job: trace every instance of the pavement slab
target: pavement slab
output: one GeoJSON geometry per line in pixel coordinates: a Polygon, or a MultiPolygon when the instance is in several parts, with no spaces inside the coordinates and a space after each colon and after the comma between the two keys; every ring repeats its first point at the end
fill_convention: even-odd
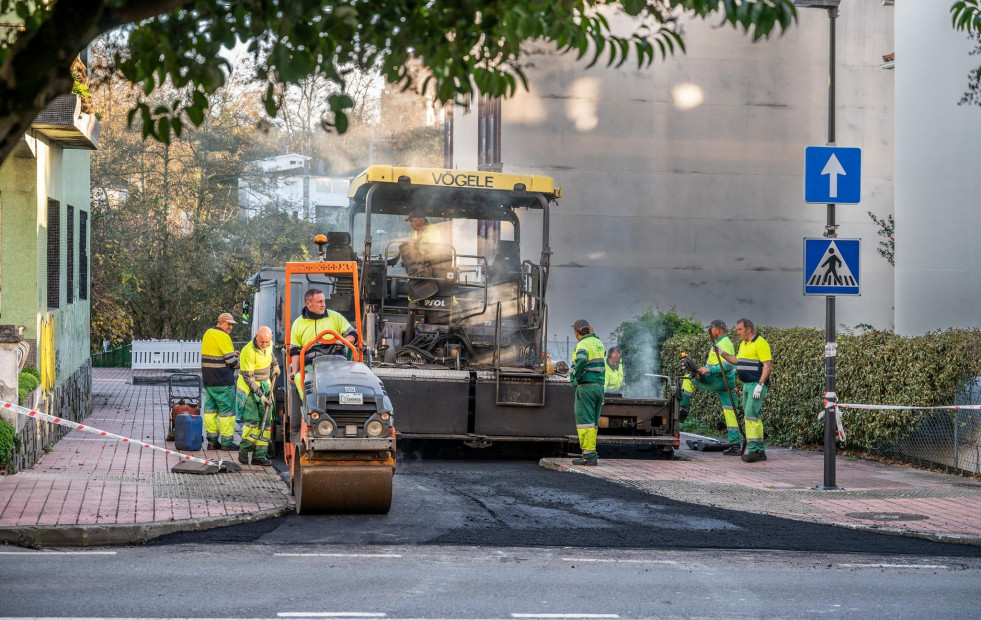
{"type": "Polygon", "coordinates": [[[836,460],[836,482],[842,490],[824,491],[815,488],[823,483],[823,452],[767,447],[768,461],[750,464],[718,452],[681,450],[675,460],[602,459],[598,467],[574,466],[569,458],[546,458],[539,461],[542,467],[594,476],[674,500],[733,510],[752,511],[790,519],[981,546],[981,482],[958,476],[917,469],[907,466],[848,458],[836,460]]]}
{"type": "MultiPolygon", "coordinates": [[[[169,469],[179,461],[174,456],[75,430],[56,443],[31,469],[0,479],[0,542],[38,546],[86,544],[91,545],[142,542],[170,532],[203,529],[253,521],[290,512],[292,500],[287,485],[272,467],[243,466],[241,472],[200,475],[172,473],[169,469]]],[[[130,369],[93,369],[93,411],[84,424],[99,429],[176,450],[174,443],[165,441],[169,423],[166,384],[132,385],[130,369]]],[[[236,459],[236,452],[203,450],[190,454],[209,459],[236,459]]]]}

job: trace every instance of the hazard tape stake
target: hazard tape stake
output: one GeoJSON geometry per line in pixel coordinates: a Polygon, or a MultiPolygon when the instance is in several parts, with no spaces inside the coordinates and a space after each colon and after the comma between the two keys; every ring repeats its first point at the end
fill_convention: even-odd
{"type": "Polygon", "coordinates": [[[209,465],[220,465],[221,461],[214,461],[188,455],[169,449],[142,442],[138,442],[133,439],[67,420],[41,412],[22,407],[5,401],[0,401],[0,407],[6,409],[23,416],[38,419],[62,426],[121,441],[125,443],[136,443],[142,447],[175,456],[182,460],[209,465]]]}

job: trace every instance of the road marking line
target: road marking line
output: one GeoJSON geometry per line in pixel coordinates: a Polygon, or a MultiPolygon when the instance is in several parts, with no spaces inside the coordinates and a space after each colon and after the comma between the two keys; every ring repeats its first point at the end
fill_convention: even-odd
{"type": "Polygon", "coordinates": [[[0,551],[0,555],[20,555],[43,556],[85,555],[115,555],[118,553],[114,551],[0,551]]]}
{"type": "Polygon", "coordinates": [[[677,561],[663,560],[628,559],[614,559],[592,558],[570,558],[564,557],[560,560],[571,562],[589,562],[612,563],[642,563],[665,564],[677,564],[677,561]]]}
{"type": "Polygon", "coordinates": [[[329,553],[275,553],[274,556],[281,557],[325,557],[348,558],[399,558],[404,557],[400,554],[373,554],[329,553]]]}
{"type": "Polygon", "coordinates": [[[386,613],[366,612],[278,612],[276,617],[285,618],[382,618],[386,617],[386,613]]]}
{"type": "Polygon", "coordinates": [[[857,568],[901,568],[924,569],[933,569],[940,568],[944,569],[949,568],[945,565],[921,564],[900,564],[878,563],[861,564],[857,563],[841,563],[836,566],[842,567],[857,568]]]}
{"type": "Polygon", "coordinates": [[[585,613],[561,614],[546,613],[536,614],[529,614],[514,613],[510,614],[512,618],[549,619],[617,619],[621,617],[617,614],[589,614],[585,613]]]}

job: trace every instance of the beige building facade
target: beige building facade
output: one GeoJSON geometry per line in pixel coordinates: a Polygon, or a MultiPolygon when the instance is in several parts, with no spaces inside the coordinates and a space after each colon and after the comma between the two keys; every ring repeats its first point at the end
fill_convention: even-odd
{"type": "MultiPolygon", "coordinates": [[[[687,52],[638,70],[630,61],[619,68],[595,67],[540,46],[524,57],[531,89],[501,103],[498,162],[488,159],[486,136],[493,136],[477,105],[453,110],[451,166],[464,170],[495,164],[505,172],[551,175],[565,191],[551,219],[552,273],[549,292],[551,332],[563,339],[573,320],[586,315],[604,337],[619,324],[655,306],[701,319],[750,317],[758,323],[777,326],[822,326],[825,318],[824,297],[803,297],[802,238],[823,235],[827,207],[803,203],[804,147],[827,142],[828,19],[824,11],[800,10],[799,22],[784,35],[758,42],[712,20],[684,22],[687,52]]],[[[838,207],[839,237],[862,237],[862,297],[838,298],[838,322],[846,325],[871,324],[878,328],[893,328],[893,268],[875,252],[879,238],[867,210],[883,218],[893,212],[893,72],[881,69],[882,55],[893,51],[893,9],[878,2],[844,3],[837,25],[837,144],[863,149],[862,204],[838,207]]],[[[524,240],[538,239],[535,214],[522,224],[524,240]]],[[[537,259],[539,248],[533,242],[524,248],[525,258],[537,259]]]]}

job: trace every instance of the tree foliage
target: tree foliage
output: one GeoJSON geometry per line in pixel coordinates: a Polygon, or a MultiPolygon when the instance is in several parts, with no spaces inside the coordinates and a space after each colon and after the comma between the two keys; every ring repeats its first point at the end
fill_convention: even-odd
{"type": "Polygon", "coordinates": [[[613,337],[621,351],[624,365],[625,381],[628,387],[633,386],[641,390],[650,383],[643,378],[646,373],[661,373],[662,367],[660,353],[665,341],[675,336],[681,335],[704,334],[705,330],[695,318],[682,316],[673,308],[666,310],[651,308],[641,315],[618,326],[613,333],[613,337]]]}
{"type": "Polygon", "coordinates": [[[10,30],[0,41],[0,161],[5,160],[33,119],[55,95],[71,93],[73,83],[68,64],[100,34],[125,25],[126,53],[120,56],[122,73],[148,95],[169,84],[182,93],[153,107],[136,101],[131,118],[139,119],[143,134],[166,142],[181,134],[187,122],[200,127],[212,97],[227,80],[227,64],[221,53],[243,42],[255,61],[254,81],[263,87],[259,96],[268,115],[275,116],[283,103],[277,85],[292,84],[320,74],[339,87],[326,98],[332,117],[324,122],[343,134],[354,101],[346,89],[350,71],[378,68],[389,83],[433,93],[441,103],[479,91],[495,97],[512,95],[526,79],[518,60],[523,42],[542,39],[592,61],[620,64],[632,57],[640,67],[685,47],[678,26],[678,16],[722,14],[726,22],[758,39],[789,27],[796,17],[792,0],[491,0],[59,0],[0,0],[0,14],[14,14],[24,25],[23,30],[10,30]],[[606,17],[612,9],[637,17],[633,33],[616,34],[606,17]],[[417,81],[408,68],[410,59],[418,59],[428,71],[417,81]]]}

